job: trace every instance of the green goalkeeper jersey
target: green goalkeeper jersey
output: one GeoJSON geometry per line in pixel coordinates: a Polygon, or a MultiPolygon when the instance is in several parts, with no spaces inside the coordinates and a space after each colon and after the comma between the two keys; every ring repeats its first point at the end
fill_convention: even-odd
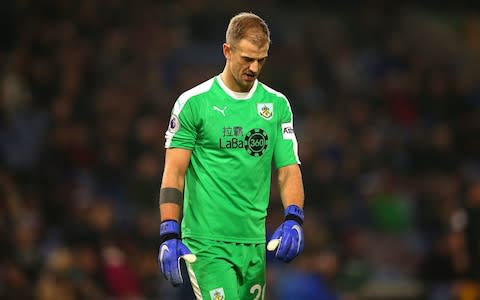
{"type": "Polygon", "coordinates": [[[271,171],[272,165],[277,168],[293,164],[299,164],[296,138],[294,133],[292,112],[287,97],[256,80],[249,93],[237,93],[227,89],[219,75],[183,93],[177,100],[174,106],[166,135],[166,148],[180,148],[192,150],[191,160],[185,178],[182,236],[186,237],[244,243],[265,243],[265,221],[270,191],[271,171]]]}

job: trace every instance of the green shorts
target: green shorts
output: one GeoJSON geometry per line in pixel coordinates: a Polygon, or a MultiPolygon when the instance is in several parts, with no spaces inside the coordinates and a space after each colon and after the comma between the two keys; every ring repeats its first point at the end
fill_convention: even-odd
{"type": "Polygon", "coordinates": [[[216,241],[200,240],[189,238],[184,238],[183,241],[188,248],[197,256],[196,262],[192,264],[187,264],[187,268],[193,290],[197,299],[234,300],[242,300],[246,299],[257,300],[264,299],[265,289],[265,244],[246,244],[216,241]]]}

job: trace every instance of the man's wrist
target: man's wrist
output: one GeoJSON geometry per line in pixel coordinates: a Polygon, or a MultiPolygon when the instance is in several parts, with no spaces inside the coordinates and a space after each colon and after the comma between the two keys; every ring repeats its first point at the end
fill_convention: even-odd
{"type": "Polygon", "coordinates": [[[296,205],[289,205],[285,210],[285,220],[293,220],[302,225],[304,220],[304,214],[303,209],[296,205]]]}
{"type": "Polygon", "coordinates": [[[160,233],[161,243],[171,239],[180,239],[180,227],[178,222],[174,220],[165,220],[161,222],[160,227],[160,233]]]}

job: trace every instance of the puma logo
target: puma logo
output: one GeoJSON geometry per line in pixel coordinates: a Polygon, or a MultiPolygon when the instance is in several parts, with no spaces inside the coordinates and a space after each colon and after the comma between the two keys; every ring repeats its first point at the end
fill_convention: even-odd
{"type": "Polygon", "coordinates": [[[213,109],[220,112],[224,117],[225,115],[225,111],[227,107],[226,105],[223,109],[218,108],[220,107],[214,106],[213,105],[213,109]]]}

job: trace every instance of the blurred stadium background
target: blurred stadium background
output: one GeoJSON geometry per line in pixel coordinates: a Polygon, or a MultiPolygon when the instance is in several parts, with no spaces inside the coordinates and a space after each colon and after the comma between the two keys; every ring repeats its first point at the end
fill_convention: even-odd
{"type": "MultiPolygon", "coordinates": [[[[158,227],[157,195],[163,166],[164,134],[172,105],[179,93],[220,72],[224,63],[221,48],[228,19],[240,11],[252,11],[264,17],[271,27],[273,44],[261,80],[286,94],[293,106],[306,190],[306,252],[290,265],[279,264],[269,257],[268,299],[409,300],[480,300],[480,27],[479,2],[352,1],[322,2],[313,1],[105,0],[2,0],[0,8],[0,299],[81,300],[192,299],[190,288],[172,289],[157,271],[158,227]]],[[[282,217],[277,190],[273,190],[268,225],[270,231],[282,217]]]]}

